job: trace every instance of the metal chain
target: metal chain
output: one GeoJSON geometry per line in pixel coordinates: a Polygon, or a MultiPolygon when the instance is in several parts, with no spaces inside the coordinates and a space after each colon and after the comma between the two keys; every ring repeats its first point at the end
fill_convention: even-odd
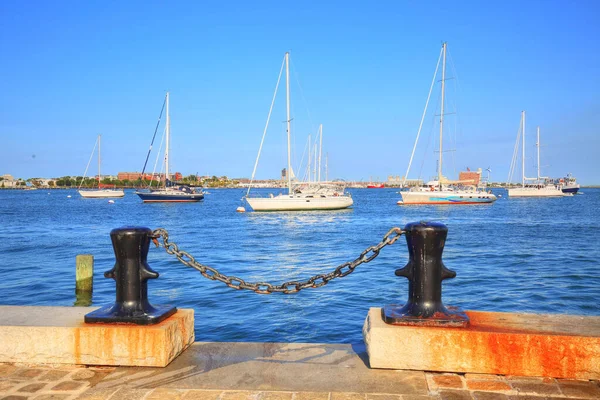
{"type": "Polygon", "coordinates": [[[196,261],[192,255],[185,251],[180,250],[176,244],[169,241],[169,234],[165,229],[160,228],[153,231],[153,242],[159,247],[158,238],[162,238],[164,247],[167,253],[173,255],[186,266],[196,269],[206,278],[219,281],[234,289],[239,290],[243,289],[253,291],[258,294],[282,293],[287,294],[296,293],[303,289],[312,288],[318,288],[324,286],[333,279],[344,277],[354,272],[355,268],[364,263],[368,263],[377,257],[383,247],[390,245],[396,242],[404,232],[399,227],[394,227],[385,234],[381,242],[364,250],[355,260],[341,264],[332,272],[325,274],[318,274],[305,281],[290,281],[277,285],[266,282],[249,283],[238,277],[225,275],[213,268],[196,261]]]}

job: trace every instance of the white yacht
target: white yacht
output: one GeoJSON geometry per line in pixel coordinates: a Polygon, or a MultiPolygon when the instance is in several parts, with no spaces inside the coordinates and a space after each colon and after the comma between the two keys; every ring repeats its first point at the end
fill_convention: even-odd
{"type": "Polygon", "coordinates": [[[521,126],[518,134],[510,170],[509,175],[509,183],[512,179],[512,175],[516,161],[520,136],[522,136],[522,182],[521,187],[511,188],[508,189],[508,197],[560,197],[569,196],[573,194],[563,192],[560,184],[556,185],[550,182],[540,174],[540,130],[538,126],[537,131],[537,178],[527,178],[525,174],[525,111],[522,111],[521,120],[521,126]]]}
{"type": "Polygon", "coordinates": [[[443,137],[446,69],[446,58],[447,44],[444,42],[441,50],[433,80],[417,136],[413,149],[403,184],[403,186],[408,176],[413,158],[417,145],[429,101],[441,59],[442,63],[441,92],[441,110],[440,114],[438,174],[437,181],[423,187],[413,187],[406,191],[401,191],[402,200],[397,203],[401,205],[449,204],[487,204],[492,203],[498,199],[493,193],[482,190],[473,185],[464,185],[464,183],[459,181],[450,181],[444,178],[442,174],[443,137]]]}
{"type": "Polygon", "coordinates": [[[254,169],[251,182],[254,178],[257,166],[272,110],[273,105],[283,70],[284,64],[286,73],[286,85],[287,163],[286,175],[287,181],[287,194],[269,195],[269,197],[250,197],[250,185],[244,198],[254,211],[301,211],[345,209],[353,205],[353,198],[344,191],[344,187],[334,188],[328,185],[321,185],[317,182],[311,186],[293,181],[294,175],[291,163],[291,133],[290,100],[289,57],[289,53],[286,52],[275,91],[257,158],[254,169]]]}

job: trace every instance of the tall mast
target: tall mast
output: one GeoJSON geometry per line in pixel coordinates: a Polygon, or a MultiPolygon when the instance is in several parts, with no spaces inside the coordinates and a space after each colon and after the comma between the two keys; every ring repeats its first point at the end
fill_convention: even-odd
{"type": "Polygon", "coordinates": [[[311,180],[311,159],[312,153],[311,140],[311,136],[309,133],[308,138],[308,181],[310,184],[311,180]]]}
{"type": "Polygon", "coordinates": [[[288,194],[292,195],[291,182],[291,132],[290,105],[290,90],[289,67],[289,52],[285,52],[286,72],[286,95],[287,129],[287,140],[288,168],[287,172],[288,184],[288,194]]]}
{"type": "Polygon", "coordinates": [[[522,143],[522,186],[525,187],[525,111],[522,111],[522,134],[523,138],[522,143]]]}
{"type": "Polygon", "coordinates": [[[326,153],[325,162],[325,176],[326,182],[330,181],[328,179],[328,153],[326,153]]]}
{"type": "Polygon", "coordinates": [[[539,185],[540,181],[540,129],[538,125],[537,130],[537,141],[536,145],[537,149],[537,182],[539,185]]]}
{"type": "Polygon", "coordinates": [[[317,147],[316,138],[313,146],[314,150],[314,154],[313,161],[314,159],[313,172],[313,181],[316,182],[317,182],[317,147]]]}
{"type": "Polygon", "coordinates": [[[101,163],[101,151],[100,149],[101,135],[98,135],[98,186],[100,189],[101,173],[100,167],[101,163]]]}
{"type": "Polygon", "coordinates": [[[440,125],[439,153],[438,174],[439,190],[442,191],[442,169],[443,133],[444,104],[445,96],[445,79],[446,57],[446,41],[443,44],[443,66],[442,70],[441,93],[441,102],[440,125]]]}
{"type": "Polygon", "coordinates": [[[167,184],[167,180],[169,180],[169,160],[170,138],[170,124],[169,101],[169,91],[166,94],[166,135],[165,158],[165,185],[167,184]]]}
{"type": "Polygon", "coordinates": [[[319,131],[320,142],[319,147],[319,153],[318,172],[318,180],[320,183],[321,179],[321,168],[322,148],[322,124],[320,124],[319,131]]]}

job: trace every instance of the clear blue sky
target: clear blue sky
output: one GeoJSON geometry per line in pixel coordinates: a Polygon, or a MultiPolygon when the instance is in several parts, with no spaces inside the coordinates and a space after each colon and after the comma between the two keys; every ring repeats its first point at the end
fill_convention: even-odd
{"type": "MultiPolygon", "coordinates": [[[[177,172],[250,177],[284,51],[292,51],[292,97],[295,164],[299,163],[308,133],[322,123],[324,127],[324,150],[329,154],[329,177],[365,181],[405,172],[442,41],[447,41],[456,73],[449,68],[449,75],[459,77],[449,82],[448,103],[457,105],[459,118],[448,117],[448,147],[457,151],[446,154],[445,173],[452,178],[462,168],[492,167],[492,180],[506,180],[522,109],[527,111],[528,175],[535,174],[535,126],[542,127],[542,174],[559,177],[571,171],[584,184],[600,183],[600,44],[600,1],[495,1],[423,2],[417,1],[339,2],[55,1],[0,2],[0,91],[0,172],[24,178],[82,175],[97,134],[103,134],[103,174],[141,170],[166,89],[171,92],[172,140],[171,162],[177,172]]],[[[280,91],[257,177],[275,178],[286,164],[284,141],[285,96],[280,91]]],[[[428,116],[411,176],[420,175],[427,178],[435,173],[436,129],[428,116]]]]}

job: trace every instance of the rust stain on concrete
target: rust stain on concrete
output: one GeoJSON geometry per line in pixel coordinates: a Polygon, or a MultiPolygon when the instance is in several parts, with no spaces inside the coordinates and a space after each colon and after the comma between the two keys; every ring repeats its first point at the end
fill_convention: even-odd
{"type": "Polygon", "coordinates": [[[190,332],[193,332],[193,310],[178,310],[176,314],[157,324],[153,325],[117,324],[81,323],[74,328],[73,354],[77,364],[113,365],[144,366],[165,366],[176,356],[194,341],[189,339],[190,332]]]}

